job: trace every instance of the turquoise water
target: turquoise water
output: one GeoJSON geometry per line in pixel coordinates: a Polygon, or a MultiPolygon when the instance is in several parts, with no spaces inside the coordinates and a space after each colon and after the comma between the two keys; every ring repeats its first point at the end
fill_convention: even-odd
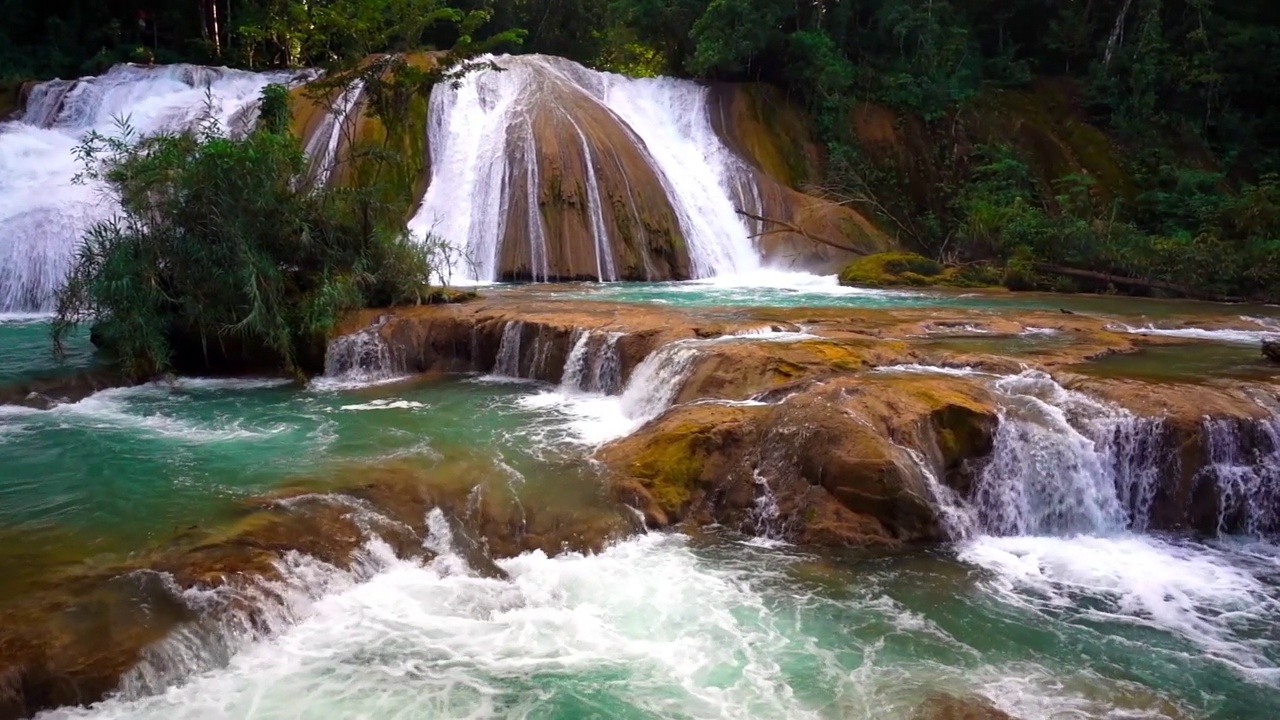
{"type": "MultiPolygon", "coordinates": [[[[649,283],[586,283],[544,287],[555,297],[630,303],[655,303],[681,307],[746,306],[779,307],[828,307],[874,309],[945,307],[981,310],[997,313],[1003,310],[1070,310],[1077,313],[1153,319],[1202,315],[1241,315],[1255,317],[1280,318],[1280,307],[1257,305],[1227,305],[1205,302],[1080,294],[1023,293],[932,289],[924,290],[860,288],[839,286],[833,277],[821,277],[802,274],[774,273],[766,276],[722,277],[701,281],[649,283]]],[[[485,292],[503,292],[503,288],[493,288],[485,292]]]]}
{"type": "MultiPolygon", "coordinates": [[[[294,621],[268,641],[242,641],[228,665],[209,668],[161,694],[113,699],[89,709],[55,711],[46,717],[173,718],[501,717],[506,718],[794,718],[908,720],[925,696],[940,691],[983,695],[1023,720],[1167,718],[1171,720],[1274,720],[1280,712],[1280,547],[1238,540],[1208,544],[1148,536],[975,538],[955,545],[893,553],[820,552],[724,533],[642,535],[590,556],[527,554],[499,562],[509,578],[482,576],[452,551],[447,527],[435,522],[428,545],[442,554],[429,564],[398,559],[375,540],[367,550],[377,569],[367,578],[297,560],[296,583],[317,587],[318,599],[298,600],[294,621]]],[[[546,400],[545,385],[445,376],[354,388],[322,383],[307,387],[270,380],[190,380],[108,391],[48,412],[0,407],[0,574],[11,588],[35,571],[159,543],[187,526],[219,523],[245,499],[289,484],[326,482],[368,461],[396,461],[539,489],[540,503],[598,494],[585,449],[546,400]]],[[[34,351],[44,331],[38,324],[0,324],[0,343],[18,375],[50,368],[34,351]]]]}
{"type": "Polygon", "coordinates": [[[1151,346],[1132,353],[1103,357],[1079,366],[1082,372],[1113,377],[1136,377],[1159,382],[1194,382],[1209,378],[1224,378],[1242,380],[1267,380],[1280,376],[1280,366],[1262,356],[1257,345],[1222,344],[1207,342],[1191,342],[1151,346]]]}
{"type": "MultiPolygon", "coordinates": [[[[1027,557],[1030,551],[1006,540],[980,540],[955,548],[886,556],[816,554],[795,548],[762,546],[727,534],[702,537],[654,534],[625,541],[595,556],[528,554],[499,563],[511,577],[503,580],[467,574],[447,555],[427,565],[384,558],[382,569],[369,580],[341,583],[274,641],[248,645],[225,667],[202,675],[160,696],[109,702],[87,711],[56,713],[51,717],[140,718],[430,717],[435,718],[711,718],[907,720],[924,697],[940,691],[981,694],[1024,720],[1171,718],[1267,720],[1280,714],[1274,671],[1239,668],[1237,661],[1275,662],[1274,614],[1276,547],[1216,549],[1142,538],[1040,543],[1045,563],[1036,575],[998,570],[982,553],[1027,557]],[[1196,627],[1217,622],[1180,605],[1176,585],[1143,587],[1124,555],[1148,564],[1155,556],[1189,581],[1204,583],[1209,562],[1226,574],[1252,552],[1258,565],[1271,567],[1270,608],[1241,608],[1255,623],[1221,647],[1197,637],[1196,627]],[[1114,593],[1081,585],[1111,578],[1114,593]]],[[[1214,603],[1207,587],[1193,602],[1214,603]]]]}
{"type": "MultiPolygon", "coordinates": [[[[539,479],[561,471],[567,455],[581,456],[581,450],[554,448],[544,428],[537,427],[538,412],[518,405],[524,385],[455,378],[391,383],[361,388],[304,386],[274,379],[220,380],[185,379],[110,390],[46,411],[0,405],[0,578],[30,577],[45,562],[69,563],[105,553],[119,555],[158,543],[194,527],[207,527],[231,518],[245,500],[288,484],[342,481],[350,463],[398,460],[426,468],[454,468],[539,479]]],[[[48,355],[38,353],[48,343],[45,323],[0,324],[0,345],[16,361],[9,365],[11,378],[56,370],[48,355]]],[[[68,361],[88,363],[88,351],[80,346],[68,361]]]]}
{"type": "Polygon", "coordinates": [[[64,345],[65,356],[60,362],[53,354],[48,320],[43,316],[0,315],[0,384],[30,377],[34,375],[67,372],[91,366],[93,362],[93,349],[88,340],[88,331],[75,331],[64,345]]]}

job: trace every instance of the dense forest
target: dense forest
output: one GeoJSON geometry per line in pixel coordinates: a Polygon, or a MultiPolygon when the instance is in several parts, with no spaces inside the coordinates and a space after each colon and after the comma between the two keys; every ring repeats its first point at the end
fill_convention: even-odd
{"type": "Polygon", "coordinates": [[[117,62],[202,62],[252,68],[341,64],[370,52],[467,46],[562,55],[594,67],[634,74],[669,74],[713,80],[752,80],[775,85],[808,110],[824,160],[805,189],[863,207],[910,248],[953,265],[991,265],[1009,285],[1170,293],[1205,297],[1280,299],[1280,91],[1280,5],[1264,0],[848,0],[797,3],[780,0],[492,0],[308,0],[96,0],[0,0],[0,81],[96,73],[117,62]]]}

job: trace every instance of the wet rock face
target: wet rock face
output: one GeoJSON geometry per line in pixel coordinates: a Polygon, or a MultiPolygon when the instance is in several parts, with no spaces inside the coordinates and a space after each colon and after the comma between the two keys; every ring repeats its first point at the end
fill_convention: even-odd
{"type": "Polygon", "coordinates": [[[982,458],[990,450],[996,419],[994,406],[983,389],[965,381],[949,378],[903,381],[883,376],[800,383],[786,398],[771,406],[686,405],[673,408],[656,421],[601,451],[600,458],[624,478],[618,487],[619,495],[643,510],[650,525],[663,526],[689,519],[702,523],[719,522],[752,533],[773,532],[795,542],[831,545],[864,545],[945,539],[931,499],[930,476],[940,473],[961,477],[965,460],[982,458]],[[773,519],[761,518],[760,509],[765,502],[774,508],[773,519]]]}
{"type": "Polygon", "coordinates": [[[550,67],[532,61],[513,65],[507,72],[532,75],[516,102],[523,109],[507,131],[507,177],[504,184],[505,232],[500,247],[497,270],[503,280],[654,280],[685,279],[691,276],[688,249],[674,208],[644,144],[623,121],[583,88],[591,82],[583,77],[581,84],[569,81],[582,68],[555,58],[544,58],[550,67]]]}
{"type": "Polygon", "coordinates": [[[744,217],[759,250],[767,261],[818,272],[835,272],[858,255],[882,251],[896,245],[870,219],[846,205],[802,192],[808,184],[821,177],[821,152],[812,140],[809,124],[803,112],[773,87],[758,84],[720,83],[708,89],[708,111],[712,127],[721,140],[745,162],[743,178],[733,189],[738,208],[767,221],[744,217]]]}

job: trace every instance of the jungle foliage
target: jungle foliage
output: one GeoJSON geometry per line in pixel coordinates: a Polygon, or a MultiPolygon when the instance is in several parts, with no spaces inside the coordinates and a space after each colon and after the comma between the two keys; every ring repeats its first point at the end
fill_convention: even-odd
{"type": "Polygon", "coordinates": [[[117,136],[91,135],[79,149],[85,161],[84,177],[105,181],[122,205],[120,216],[92,227],[79,247],[67,283],[58,293],[55,341],[80,322],[92,321],[97,343],[111,352],[129,375],[145,378],[171,369],[175,353],[198,344],[201,355],[250,354],[263,369],[299,370],[299,353],[326,335],[344,312],[360,307],[422,301],[432,260],[426,247],[413,241],[362,191],[311,189],[294,182],[305,170],[306,158],[296,138],[288,134],[288,97],[283,87],[271,85],[264,93],[263,117],[256,130],[237,140],[210,119],[196,132],[135,137],[126,126],[117,136]]]}
{"type": "Polygon", "coordinates": [[[1084,269],[1123,280],[1118,289],[1280,299],[1280,99],[1280,4],[1259,0],[825,0],[808,4],[781,0],[453,0],[447,7],[438,0],[46,0],[0,0],[0,85],[4,78],[95,72],[118,60],[215,62],[255,68],[348,63],[363,53],[476,43],[493,50],[555,53],[601,68],[637,74],[667,73],[716,80],[752,80],[776,84],[808,108],[826,153],[822,191],[878,213],[906,246],[948,263],[987,262],[1008,269],[1019,284],[1054,282],[1094,288],[1115,284],[1052,272],[1050,266],[1084,269]],[[1106,140],[1089,150],[1113,158],[1121,170],[1114,178],[1045,165],[1008,127],[992,129],[991,117],[1009,93],[1027,93],[1046,79],[1070,90],[1064,118],[1101,131],[1106,140]],[[869,152],[854,130],[853,112],[872,104],[892,109],[898,130],[913,130],[912,152],[895,156],[869,152]],[[937,170],[925,177],[916,172],[923,161],[937,170]]]}

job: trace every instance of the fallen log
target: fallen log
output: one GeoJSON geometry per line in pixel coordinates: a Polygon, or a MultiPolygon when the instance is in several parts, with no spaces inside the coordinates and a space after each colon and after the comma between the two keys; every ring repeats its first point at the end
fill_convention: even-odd
{"type": "Polygon", "coordinates": [[[1185,286],[1164,281],[1130,277],[1097,271],[1087,270],[1045,263],[1033,263],[1033,267],[1038,271],[1135,287],[1168,291],[1190,298],[1221,302],[1239,303],[1244,302],[1245,298],[1208,293],[1185,286]]]}

